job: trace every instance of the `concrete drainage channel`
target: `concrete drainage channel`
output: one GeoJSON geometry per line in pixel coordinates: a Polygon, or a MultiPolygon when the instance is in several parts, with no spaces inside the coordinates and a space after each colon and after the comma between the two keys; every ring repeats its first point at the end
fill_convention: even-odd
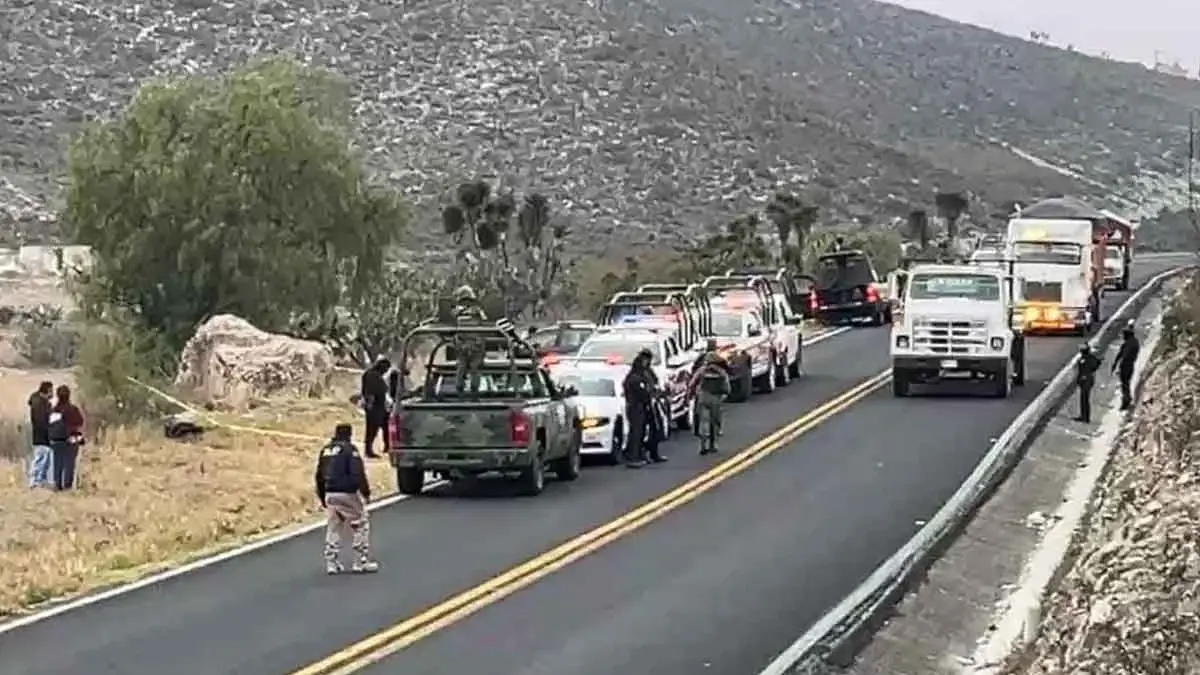
{"type": "MultiPolygon", "coordinates": [[[[815,675],[833,672],[852,664],[855,656],[888,617],[891,610],[942,553],[1022,458],[1026,448],[1072,392],[1076,357],[1071,359],[1009,426],[955,493],[911,539],[857,588],[824,616],[758,675],[815,675]]],[[[1105,349],[1116,339],[1127,322],[1136,317],[1168,280],[1196,269],[1190,266],[1173,269],[1156,276],[1135,292],[1106,322],[1091,342],[1095,350],[1105,349]]]]}

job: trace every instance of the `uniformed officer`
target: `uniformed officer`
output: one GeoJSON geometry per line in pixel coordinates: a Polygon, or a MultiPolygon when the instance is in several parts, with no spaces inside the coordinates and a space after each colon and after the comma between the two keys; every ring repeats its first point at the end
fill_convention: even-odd
{"type": "Polygon", "coordinates": [[[645,376],[648,368],[643,366],[643,362],[648,363],[652,360],[652,354],[647,350],[642,350],[634,359],[632,366],[622,382],[626,408],[625,412],[627,427],[623,460],[628,468],[640,468],[646,465],[645,449],[645,439],[651,423],[653,388],[652,382],[645,376]]]}
{"type": "MultiPolygon", "coordinates": [[[[360,396],[365,419],[364,440],[365,457],[374,458],[379,457],[374,448],[376,439],[382,433],[386,434],[385,430],[389,408],[389,388],[387,378],[391,368],[391,362],[381,354],[372,366],[364,371],[361,380],[360,396]]],[[[383,439],[386,451],[386,435],[383,439]]]]}
{"type": "MultiPolygon", "coordinates": [[[[483,347],[477,339],[459,335],[455,340],[456,354],[456,392],[478,391],[479,383],[479,372],[484,356],[483,347]]],[[[479,305],[475,290],[467,284],[456,289],[455,296],[454,318],[457,326],[478,326],[487,321],[487,317],[479,305]]]]}
{"type": "Polygon", "coordinates": [[[1091,406],[1090,395],[1095,383],[1095,375],[1101,365],[1100,359],[1094,353],[1086,342],[1079,348],[1079,358],[1076,365],[1076,384],[1078,389],[1079,403],[1079,414],[1075,420],[1089,424],[1091,420],[1091,406]]]}
{"type": "Polygon", "coordinates": [[[695,397],[697,408],[697,433],[701,439],[701,447],[700,454],[705,455],[718,452],[717,439],[721,436],[723,425],[723,404],[731,390],[728,362],[715,350],[715,341],[710,341],[708,347],[695,366],[690,385],[695,397]],[[703,424],[698,422],[703,419],[703,424]]]}
{"type": "Polygon", "coordinates": [[[344,539],[350,538],[354,557],[352,571],[358,573],[375,573],[380,565],[370,557],[369,520],[366,505],[370,498],[370,489],[363,461],[352,441],[352,425],[339,423],[335,429],[333,438],[322,448],[315,472],[316,494],[327,515],[327,523],[324,553],[327,574],[336,574],[345,570],[341,560],[341,550],[344,539]]]}
{"type": "Polygon", "coordinates": [[[645,445],[648,461],[656,464],[668,461],[667,457],[661,453],[660,444],[666,437],[667,429],[662,428],[663,420],[660,408],[663,404],[664,392],[659,379],[652,366],[653,362],[653,355],[649,350],[643,349],[639,354],[641,358],[635,359],[634,367],[639,368],[643,376],[648,383],[651,393],[651,402],[646,414],[646,424],[645,445]]]}
{"type": "Polygon", "coordinates": [[[1133,322],[1131,320],[1123,330],[1123,341],[1114,360],[1112,371],[1117,373],[1119,378],[1121,391],[1121,410],[1127,410],[1132,407],[1133,402],[1131,387],[1135,367],[1140,351],[1140,344],[1136,336],[1133,322]]]}

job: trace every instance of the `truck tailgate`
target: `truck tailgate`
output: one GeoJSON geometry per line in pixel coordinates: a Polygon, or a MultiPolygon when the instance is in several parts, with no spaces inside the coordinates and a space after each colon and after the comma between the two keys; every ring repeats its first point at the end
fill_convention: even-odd
{"type": "Polygon", "coordinates": [[[466,404],[432,403],[402,404],[397,425],[403,451],[427,449],[501,449],[513,447],[512,430],[512,415],[522,407],[520,403],[504,402],[486,402],[466,404]]]}

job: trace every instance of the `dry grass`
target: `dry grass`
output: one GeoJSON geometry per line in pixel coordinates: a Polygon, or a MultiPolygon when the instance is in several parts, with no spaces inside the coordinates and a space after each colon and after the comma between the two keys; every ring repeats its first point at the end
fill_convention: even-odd
{"type": "MultiPolygon", "coordinates": [[[[221,430],[212,431],[196,442],[167,441],[154,426],[114,430],[85,448],[80,458],[80,487],[74,492],[60,493],[26,488],[25,460],[0,460],[0,535],[0,616],[17,613],[37,603],[127,581],[318,517],[311,478],[318,439],[327,437],[337,421],[359,421],[343,396],[340,403],[286,402],[263,406],[244,416],[223,415],[223,420],[314,435],[312,441],[221,430]]],[[[0,378],[0,411],[8,421],[0,424],[0,442],[15,433],[14,414],[25,415],[25,400],[45,373],[5,374],[0,378]]],[[[369,470],[378,493],[390,492],[393,482],[386,462],[370,462],[369,470]]],[[[62,373],[49,379],[65,380],[62,373]]]]}

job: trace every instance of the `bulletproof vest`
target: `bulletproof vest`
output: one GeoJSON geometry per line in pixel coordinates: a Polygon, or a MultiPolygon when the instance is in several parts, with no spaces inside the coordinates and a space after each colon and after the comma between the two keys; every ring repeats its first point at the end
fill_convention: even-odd
{"type": "Polygon", "coordinates": [[[730,387],[728,375],[717,357],[711,353],[704,355],[700,371],[701,378],[699,384],[699,388],[706,393],[716,395],[724,395],[729,393],[730,387]]]}

